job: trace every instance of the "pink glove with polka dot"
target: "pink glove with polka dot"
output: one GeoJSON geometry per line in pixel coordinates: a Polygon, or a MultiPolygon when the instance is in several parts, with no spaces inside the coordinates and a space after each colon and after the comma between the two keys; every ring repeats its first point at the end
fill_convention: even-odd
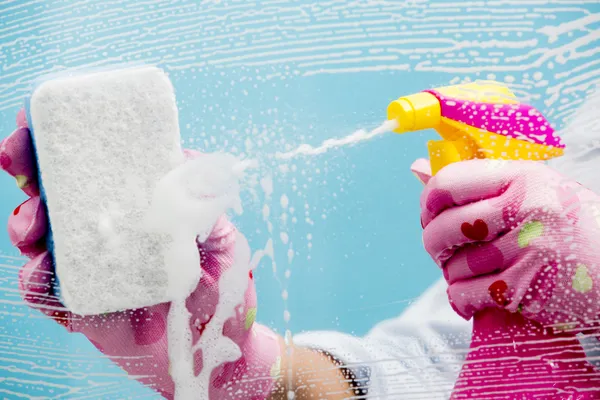
{"type": "MultiPolygon", "coordinates": [[[[68,331],[82,333],[102,352],[131,376],[168,398],[173,398],[174,386],[169,374],[166,327],[166,318],[170,304],[161,304],[146,308],[107,314],[100,316],[80,316],[69,313],[52,292],[52,283],[54,271],[51,257],[45,249],[45,237],[47,230],[47,220],[44,207],[40,199],[36,168],[31,141],[23,111],[17,117],[18,129],[0,143],[0,162],[3,169],[16,178],[18,185],[30,198],[15,209],[9,220],[9,233],[12,243],[31,259],[20,271],[19,287],[25,300],[32,306],[66,327],[68,331]]],[[[241,347],[242,357],[236,361],[224,364],[214,370],[211,379],[210,399],[265,399],[269,394],[274,383],[275,376],[279,374],[279,339],[270,330],[254,322],[256,314],[256,296],[252,273],[250,273],[244,304],[239,304],[237,316],[226,322],[223,332],[241,347]]],[[[194,343],[198,341],[215,310],[218,299],[218,286],[220,274],[232,264],[237,229],[224,217],[217,222],[209,239],[198,246],[201,257],[201,264],[204,274],[196,289],[187,300],[187,306],[192,315],[190,322],[194,343]]],[[[195,355],[196,374],[202,369],[202,354],[198,351],[195,355]]],[[[192,152],[185,153],[192,157],[192,152]]]]}
{"type": "Polygon", "coordinates": [[[421,200],[424,248],[442,269],[448,284],[448,296],[454,310],[465,319],[474,318],[474,331],[469,355],[455,388],[453,398],[517,398],[522,399],[557,398],[600,399],[600,374],[586,360],[584,350],[574,333],[595,332],[600,312],[600,197],[542,163],[526,161],[473,160],[448,165],[431,179],[427,160],[418,160],[411,169],[426,185],[421,200]]]}

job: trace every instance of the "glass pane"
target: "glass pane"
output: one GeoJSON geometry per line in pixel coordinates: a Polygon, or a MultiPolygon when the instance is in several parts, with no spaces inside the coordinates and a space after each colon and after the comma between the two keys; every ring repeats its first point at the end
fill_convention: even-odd
{"type": "MultiPolygon", "coordinates": [[[[597,261],[594,257],[596,171],[598,56],[600,10],[597,1],[325,1],[60,1],[0,0],[0,138],[0,163],[12,176],[1,174],[0,223],[10,228],[0,231],[0,391],[5,398],[174,398],[213,398],[359,398],[367,389],[371,398],[448,399],[456,385],[455,398],[515,398],[530,389],[550,398],[578,387],[591,399],[600,397],[594,364],[597,261]],[[248,167],[240,184],[242,212],[226,211],[237,232],[224,219],[199,248],[203,279],[198,287],[195,275],[130,276],[133,282],[150,282],[163,290],[178,276],[184,292],[191,284],[190,323],[167,334],[177,312],[155,297],[146,307],[82,316],[70,313],[58,291],[72,286],[85,299],[80,307],[108,304],[113,295],[132,300],[125,278],[93,283],[97,272],[89,265],[113,265],[115,276],[125,277],[131,262],[106,263],[109,246],[77,231],[106,234],[102,218],[92,227],[68,214],[96,213],[115,200],[101,191],[98,198],[84,199],[82,188],[137,187],[142,157],[151,170],[164,161],[148,155],[168,152],[149,139],[135,147],[134,129],[153,138],[169,130],[168,111],[141,112],[173,99],[153,97],[158,88],[132,85],[144,78],[130,76],[103,93],[106,104],[79,85],[72,93],[55,86],[62,100],[17,114],[35,91],[34,80],[52,73],[51,81],[94,70],[115,84],[111,71],[155,65],[165,72],[174,89],[182,147],[214,156],[194,160],[192,203],[173,202],[178,186],[167,186],[160,211],[168,233],[191,226],[196,234],[212,227],[220,212],[208,207],[234,205],[213,194],[237,194],[237,178],[223,172],[248,167]],[[570,178],[563,178],[534,163],[462,163],[462,178],[425,186],[410,172],[415,160],[428,157],[428,140],[464,140],[463,124],[479,121],[466,142],[457,142],[458,153],[481,157],[492,153],[464,149],[493,144],[496,158],[508,158],[499,141],[518,159],[545,158],[561,152],[532,114],[514,116],[521,129],[509,124],[513,109],[505,91],[499,98],[455,104],[453,92],[425,93],[430,108],[414,120],[424,129],[393,135],[392,129],[410,129],[410,117],[386,125],[388,105],[400,97],[481,80],[494,81],[541,112],[567,144],[565,155],[549,163],[570,178]],[[48,169],[62,170],[64,187],[79,188],[77,194],[49,190],[60,202],[54,227],[89,245],[83,249],[57,235],[49,243],[40,204],[27,124],[40,134],[61,125],[73,128],[48,156],[48,169]],[[65,271],[56,282],[53,257],[43,258],[46,246],[63,246],[65,257],[84,254],[83,273],[70,265],[64,269],[84,277],[72,282],[65,271]],[[167,346],[190,331],[194,345],[179,342],[187,352],[167,354],[167,346]],[[485,337],[476,337],[469,357],[474,312],[493,310],[478,316],[485,337]],[[451,282],[449,305],[443,274],[426,250],[435,254],[451,282]],[[546,191],[563,207],[550,218],[544,214],[551,206],[546,191]],[[235,250],[248,249],[253,262],[235,262],[235,250]],[[482,102],[506,110],[507,114],[486,114],[482,102]],[[256,163],[249,166],[214,153],[226,153],[256,163]],[[104,125],[123,130],[94,136],[104,125]],[[101,149],[132,147],[120,156],[101,149]],[[108,173],[107,157],[122,166],[108,173]],[[503,138],[524,139],[515,148],[503,138]],[[92,167],[85,153],[104,166],[92,167]],[[124,104],[129,94],[140,104],[124,104]],[[89,124],[91,114],[100,116],[97,124],[89,124]],[[538,330],[552,324],[552,335],[538,330]],[[491,129],[491,137],[480,134],[483,127],[491,129]],[[208,359],[217,369],[203,368],[208,359]],[[236,344],[222,340],[221,331],[236,344]]],[[[144,258],[155,247],[141,239],[135,247],[144,258]]],[[[189,243],[173,250],[179,267],[189,243]]],[[[414,164],[422,180],[429,163],[414,164]]],[[[46,187],[53,178],[42,167],[41,179],[46,187]]],[[[136,229],[111,214],[122,229],[136,229]]],[[[148,275],[163,268],[148,262],[148,275]]],[[[43,164],[42,149],[34,158],[43,164]]],[[[138,284],[141,295],[151,289],[138,284]]]]}

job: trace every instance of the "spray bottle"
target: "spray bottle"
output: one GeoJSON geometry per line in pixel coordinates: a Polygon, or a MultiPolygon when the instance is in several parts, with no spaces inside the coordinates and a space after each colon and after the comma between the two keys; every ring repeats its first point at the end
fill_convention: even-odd
{"type": "MultiPolygon", "coordinates": [[[[477,158],[543,161],[562,155],[565,146],[541,113],[531,106],[521,103],[508,87],[496,82],[478,80],[477,82],[434,89],[399,98],[390,103],[387,110],[388,120],[396,120],[397,126],[394,132],[401,133],[434,128],[443,140],[427,142],[432,175],[450,163],[477,158]]],[[[485,309],[475,314],[470,349],[452,394],[452,399],[494,398],[544,399],[567,393],[573,393],[573,386],[581,387],[600,386],[597,379],[575,385],[567,376],[580,376],[584,373],[594,374],[574,333],[549,329],[526,319],[519,313],[512,313],[503,309],[485,309]]]]}
{"type": "Polygon", "coordinates": [[[531,106],[521,103],[507,87],[497,82],[485,81],[428,90],[400,98],[390,103],[387,110],[388,118],[397,121],[396,133],[428,129],[435,129],[444,140],[428,142],[432,174],[435,174],[446,165],[454,162],[476,158],[486,158],[520,160],[546,160],[562,155],[565,146],[541,113],[531,106]]]}

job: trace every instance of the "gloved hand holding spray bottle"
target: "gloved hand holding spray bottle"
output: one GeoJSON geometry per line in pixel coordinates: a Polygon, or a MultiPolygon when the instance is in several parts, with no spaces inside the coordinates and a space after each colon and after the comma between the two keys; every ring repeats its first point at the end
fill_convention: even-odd
{"type": "MultiPolygon", "coordinates": [[[[452,399],[472,398],[535,399],[557,398],[557,393],[564,393],[568,398],[587,399],[598,398],[600,383],[597,372],[586,360],[586,356],[576,336],[576,330],[553,329],[524,317],[519,304],[511,304],[504,281],[498,281],[489,286],[487,296],[495,300],[496,307],[481,306],[471,313],[460,312],[455,300],[470,293],[449,293],[450,300],[455,310],[468,320],[473,315],[473,329],[470,349],[454,389],[452,399]]],[[[565,147],[548,122],[536,108],[521,103],[507,87],[497,82],[483,81],[425,91],[398,99],[390,103],[387,110],[388,120],[396,120],[397,126],[394,132],[401,133],[434,128],[443,140],[428,142],[428,150],[432,177],[447,165],[460,161],[475,159],[528,160],[519,165],[535,167],[538,163],[529,162],[548,160],[562,155],[565,147]]],[[[469,245],[484,246],[489,235],[487,226],[481,219],[472,224],[463,224],[463,235],[476,238],[469,245]],[[477,232],[478,222],[485,231],[483,235],[477,232]]],[[[509,212],[502,215],[505,232],[514,228],[519,222],[510,219],[509,212]]],[[[453,254],[457,249],[451,248],[443,250],[453,254]]],[[[451,280],[444,269],[446,280],[451,280]]],[[[438,259],[440,266],[445,267],[438,259]]]]}

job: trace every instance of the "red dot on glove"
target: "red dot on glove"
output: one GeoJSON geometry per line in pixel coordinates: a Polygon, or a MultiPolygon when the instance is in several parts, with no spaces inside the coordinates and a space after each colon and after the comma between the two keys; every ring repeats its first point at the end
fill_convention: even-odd
{"type": "Polygon", "coordinates": [[[206,327],[211,321],[214,315],[213,313],[208,319],[208,320],[199,324],[198,324],[196,328],[200,336],[202,336],[203,332],[205,331],[206,327]]]}
{"type": "Polygon", "coordinates": [[[508,286],[504,280],[498,280],[491,284],[488,289],[490,295],[495,303],[503,307],[507,305],[511,302],[506,298],[505,294],[508,289],[508,286]]]}
{"type": "Polygon", "coordinates": [[[64,311],[55,311],[51,316],[51,318],[55,320],[58,323],[62,325],[67,328],[68,328],[70,324],[70,320],[68,312],[64,311]]]}

